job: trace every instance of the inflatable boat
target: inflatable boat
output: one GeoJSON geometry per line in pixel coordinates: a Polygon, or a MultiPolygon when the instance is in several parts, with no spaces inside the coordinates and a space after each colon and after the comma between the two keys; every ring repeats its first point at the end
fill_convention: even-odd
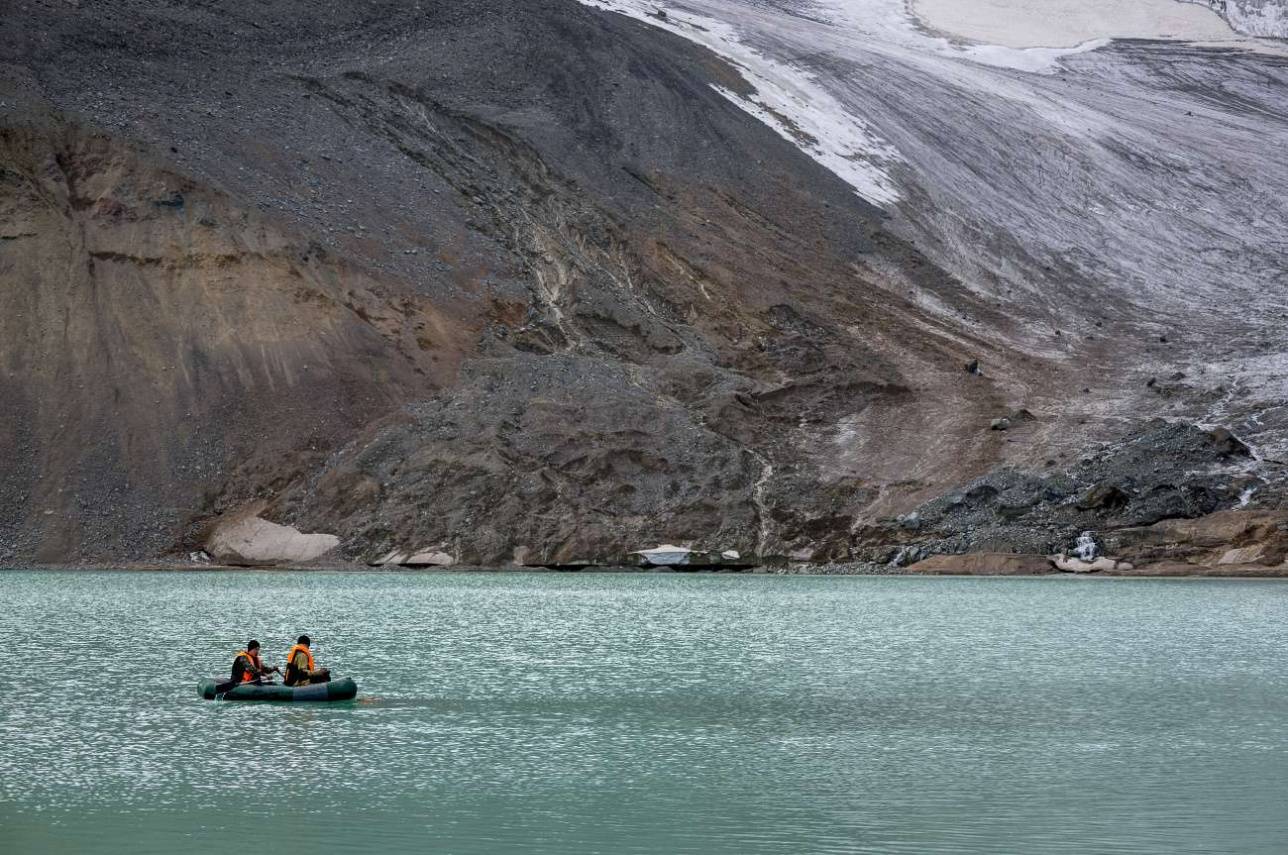
{"type": "Polygon", "coordinates": [[[200,682],[198,687],[200,696],[208,700],[303,702],[325,702],[351,700],[357,695],[357,685],[352,678],[342,678],[328,682],[294,687],[278,684],[234,683],[225,678],[208,678],[200,682]]]}

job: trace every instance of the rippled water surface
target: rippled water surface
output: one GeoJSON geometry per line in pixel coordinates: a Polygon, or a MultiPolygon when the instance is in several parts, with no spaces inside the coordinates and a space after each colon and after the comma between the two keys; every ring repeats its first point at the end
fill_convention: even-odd
{"type": "Polygon", "coordinates": [[[0,587],[0,852],[205,852],[264,845],[276,853],[335,851],[478,853],[1282,853],[1288,850],[1288,584],[1250,582],[567,575],[2,572],[0,587]],[[321,663],[360,682],[360,701],[331,705],[251,705],[199,700],[196,679],[223,669],[248,635],[258,637],[276,662],[300,631],[314,636],[321,663]]]}

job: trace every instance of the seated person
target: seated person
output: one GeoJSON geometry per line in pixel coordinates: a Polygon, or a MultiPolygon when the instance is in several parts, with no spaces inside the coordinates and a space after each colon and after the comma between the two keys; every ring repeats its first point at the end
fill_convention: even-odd
{"type": "Polygon", "coordinates": [[[237,653],[233,662],[231,673],[231,678],[234,683],[261,683],[266,676],[274,672],[281,673],[278,668],[266,668],[261,661],[259,650],[261,644],[253,639],[248,642],[246,649],[237,653]]]}
{"type": "Polygon", "coordinates": [[[316,668],[310,647],[311,641],[307,635],[301,635],[287,655],[286,668],[284,676],[284,683],[288,686],[301,686],[329,682],[330,678],[329,670],[316,668]]]}

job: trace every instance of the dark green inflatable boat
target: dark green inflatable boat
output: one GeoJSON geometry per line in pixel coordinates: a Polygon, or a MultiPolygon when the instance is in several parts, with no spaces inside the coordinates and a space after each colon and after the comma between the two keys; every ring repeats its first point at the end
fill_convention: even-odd
{"type": "Polygon", "coordinates": [[[352,700],[357,695],[357,686],[352,678],[344,678],[323,683],[294,687],[276,684],[233,683],[225,679],[210,678],[201,681],[198,686],[201,697],[208,700],[249,701],[318,702],[352,700]]]}

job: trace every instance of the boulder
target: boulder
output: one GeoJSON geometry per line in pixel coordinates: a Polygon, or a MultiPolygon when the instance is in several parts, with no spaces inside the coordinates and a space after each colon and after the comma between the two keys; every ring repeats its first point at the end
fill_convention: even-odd
{"type": "Polygon", "coordinates": [[[907,572],[931,575],[989,575],[1004,576],[1049,574],[1056,571],[1046,556],[1023,553],[978,552],[974,553],[932,556],[909,566],[907,572]]]}
{"type": "Polygon", "coordinates": [[[273,523],[258,516],[259,508],[228,516],[216,525],[205,545],[205,551],[218,563],[240,566],[272,566],[303,563],[315,560],[339,545],[340,541],[335,535],[323,533],[303,533],[292,527],[273,523]]]}
{"type": "Polygon", "coordinates": [[[456,557],[440,550],[432,549],[417,551],[401,563],[405,566],[418,567],[436,566],[441,567],[451,567],[457,563],[456,557]]]}
{"type": "Polygon", "coordinates": [[[916,531],[920,529],[922,525],[922,520],[920,514],[916,512],[898,516],[896,522],[900,528],[910,531],[916,531]]]}
{"type": "Polygon", "coordinates": [[[1267,544],[1260,543],[1226,550],[1216,561],[1216,565],[1236,565],[1259,564],[1266,555],[1268,550],[1267,544]]]}
{"type": "Polygon", "coordinates": [[[1078,501],[1076,507],[1081,510],[1102,509],[1115,509],[1125,506],[1130,500],[1130,495],[1120,487],[1111,483],[1101,482],[1090,488],[1078,501]]]}
{"type": "Polygon", "coordinates": [[[1251,457],[1251,451],[1249,447],[1235,436],[1231,431],[1224,427],[1218,427],[1208,432],[1208,434],[1213,446],[1219,455],[1223,457],[1251,457]]]}
{"type": "Polygon", "coordinates": [[[453,566],[458,562],[455,556],[443,551],[433,548],[425,548],[417,550],[405,550],[395,549],[381,555],[367,562],[373,566],[385,566],[428,567],[432,566],[445,567],[453,566]]]}

